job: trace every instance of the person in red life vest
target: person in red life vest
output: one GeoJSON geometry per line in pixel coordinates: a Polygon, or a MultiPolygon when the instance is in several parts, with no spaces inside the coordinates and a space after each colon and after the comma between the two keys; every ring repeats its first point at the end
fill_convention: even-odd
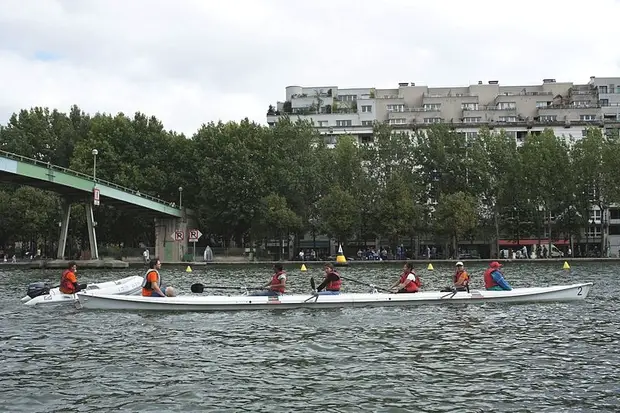
{"type": "Polygon", "coordinates": [[[415,273],[412,262],[406,262],[403,268],[403,272],[399,279],[390,287],[396,293],[414,293],[419,291],[421,287],[421,280],[415,273]]]}
{"type": "Polygon", "coordinates": [[[317,287],[317,291],[319,295],[339,295],[342,283],[342,279],[340,275],[334,268],[333,264],[329,263],[325,263],[324,267],[325,277],[321,284],[317,287]]]}
{"type": "Polygon", "coordinates": [[[260,291],[249,294],[255,296],[277,296],[281,295],[285,293],[287,278],[286,272],[283,269],[283,265],[277,262],[274,266],[274,273],[270,281],[260,287],[269,289],[260,291]]]}
{"type": "Polygon", "coordinates": [[[85,288],[86,288],[87,284],[79,284],[77,278],[76,274],[77,270],[77,266],[75,261],[69,261],[67,269],[63,271],[59,288],[60,292],[67,294],[73,294],[78,292],[85,288]]]}
{"type": "Polygon", "coordinates": [[[162,279],[159,272],[161,265],[159,258],[154,258],[149,261],[149,268],[146,273],[142,285],[142,296],[149,297],[171,297],[175,295],[174,287],[167,287],[163,286],[162,279]]]}
{"type": "Polygon", "coordinates": [[[503,274],[500,270],[501,265],[498,261],[494,261],[490,263],[489,268],[485,271],[484,276],[484,281],[486,290],[496,290],[494,291],[512,290],[512,288],[508,282],[504,278],[503,274]]]}

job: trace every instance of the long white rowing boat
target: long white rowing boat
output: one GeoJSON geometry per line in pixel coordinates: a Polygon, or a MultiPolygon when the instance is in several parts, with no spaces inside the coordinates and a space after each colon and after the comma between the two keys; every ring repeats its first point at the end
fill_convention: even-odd
{"type": "MultiPolygon", "coordinates": [[[[143,277],[139,276],[131,276],[117,280],[92,284],[88,284],[84,292],[110,295],[131,295],[138,294],[141,290],[143,277]]],[[[65,294],[60,292],[58,287],[49,290],[48,293],[39,295],[32,298],[27,295],[21,299],[24,304],[30,306],[56,304],[70,304],[75,303],[78,299],[77,294],[65,294]]]]}
{"type": "Polygon", "coordinates": [[[423,292],[410,294],[374,293],[343,293],[338,295],[295,294],[275,297],[240,295],[232,296],[192,296],[162,297],[124,296],[86,292],[78,292],[79,307],[87,309],[166,311],[222,311],[312,308],[371,307],[392,306],[412,306],[426,304],[465,303],[484,303],[493,302],[510,303],[533,302],[570,301],[582,300],[586,298],[593,283],[583,283],[571,285],[527,288],[517,288],[510,291],[497,291],[475,290],[468,292],[423,292]]]}

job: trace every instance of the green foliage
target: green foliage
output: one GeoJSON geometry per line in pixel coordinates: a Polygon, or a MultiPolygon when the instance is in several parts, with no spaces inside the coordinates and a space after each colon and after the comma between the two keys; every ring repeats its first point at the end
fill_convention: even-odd
{"type": "MultiPolygon", "coordinates": [[[[98,149],[96,177],[173,202],[179,203],[179,187],[183,187],[183,205],[195,210],[205,239],[218,239],[226,246],[233,240],[239,244],[257,243],[271,238],[298,239],[313,227],[341,242],[378,237],[386,239],[394,246],[403,238],[441,239],[454,244],[474,233],[488,239],[503,236],[516,239],[539,235],[547,228],[555,237],[579,234],[586,225],[592,203],[604,208],[620,200],[620,137],[603,135],[598,128],[589,129],[584,138],[569,144],[549,131],[527,136],[522,146],[503,131],[481,129],[475,139],[442,124],[414,132],[395,131],[383,123],[375,124],[372,142],[362,143],[350,135],[339,135],[334,149],[330,149],[311,123],[284,116],[271,128],[247,120],[203,124],[191,138],[166,130],[159,120],[138,112],[133,115],[86,114],[74,105],[67,114],[41,107],[15,113],[0,130],[0,149],[70,168],[92,176],[93,170],[93,149],[98,149]]],[[[0,248],[21,241],[55,240],[58,234],[59,196],[36,189],[3,185],[0,190],[0,248]]],[[[153,220],[141,214],[103,205],[95,211],[99,243],[109,246],[137,247],[140,243],[153,244],[153,220]]],[[[69,238],[77,250],[87,242],[83,206],[73,207],[69,238]]],[[[317,94],[317,108],[323,104],[317,94]]],[[[336,104],[326,110],[338,111],[336,104]]]]}

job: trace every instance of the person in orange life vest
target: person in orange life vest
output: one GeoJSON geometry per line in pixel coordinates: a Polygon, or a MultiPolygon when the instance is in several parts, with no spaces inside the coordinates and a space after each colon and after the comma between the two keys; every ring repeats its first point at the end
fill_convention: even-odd
{"type": "Polygon", "coordinates": [[[86,288],[86,284],[79,284],[76,277],[77,267],[75,261],[68,262],[68,268],[63,271],[59,288],[60,292],[67,294],[73,294],[78,292],[85,288],[86,288]]]}
{"type": "Polygon", "coordinates": [[[269,289],[252,293],[249,295],[256,296],[277,296],[281,295],[285,293],[287,277],[286,273],[283,269],[283,265],[277,262],[274,266],[274,273],[270,281],[260,287],[269,289]]]}
{"type": "Polygon", "coordinates": [[[494,261],[490,263],[490,264],[488,269],[484,272],[484,281],[486,290],[502,291],[505,290],[512,290],[512,288],[508,282],[504,278],[503,274],[500,270],[501,265],[498,261],[494,261]]]}
{"type": "Polygon", "coordinates": [[[464,263],[460,261],[456,263],[456,271],[453,277],[453,282],[454,286],[457,291],[466,291],[469,284],[470,278],[469,274],[467,272],[464,268],[464,263]]]}
{"type": "Polygon", "coordinates": [[[161,263],[158,258],[154,258],[149,261],[149,268],[146,273],[142,285],[142,296],[149,297],[160,297],[173,296],[175,295],[173,287],[166,287],[162,285],[162,280],[159,271],[161,267],[161,263]]]}
{"type": "Polygon", "coordinates": [[[317,291],[319,295],[339,295],[342,283],[342,279],[340,275],[334,268],[333,264],[329,263],[325,263],[324,267],[325,277],[321,284],[317,287],[317,291]],[[325,291],[322,290],[325,289],[325,291]]]}
{"type": "Polygon", "coordinates": [[[403,268],[403,272],[400,277],[390,288],[396,293],[414,293],[419,291],[421,287],[421,280],[415,273],[412,262],[406,262],[403,268]]]}

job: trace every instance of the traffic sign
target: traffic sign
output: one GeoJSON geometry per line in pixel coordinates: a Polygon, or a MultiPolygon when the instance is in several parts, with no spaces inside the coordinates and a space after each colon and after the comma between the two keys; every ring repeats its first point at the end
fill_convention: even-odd
{"type": "Polygon", "coordinates": [[[197,242],[198,240],[202,235],[202,233],[197,229],[191,229],[193,230],[189,230],[189,242],[197,242]]]}
{"type": "Polygon", "coordinates": [[[184,232],[180,230],[176,230],[172,235],[172,238],[176,241],[183,241],[184,237],[184,232]]]}
{"type": "Polygon", "coordinates": [[[97,188],[93,188],[93,202],[95,206],[99,206],[100,204],[100,190],[97,188]]]}

